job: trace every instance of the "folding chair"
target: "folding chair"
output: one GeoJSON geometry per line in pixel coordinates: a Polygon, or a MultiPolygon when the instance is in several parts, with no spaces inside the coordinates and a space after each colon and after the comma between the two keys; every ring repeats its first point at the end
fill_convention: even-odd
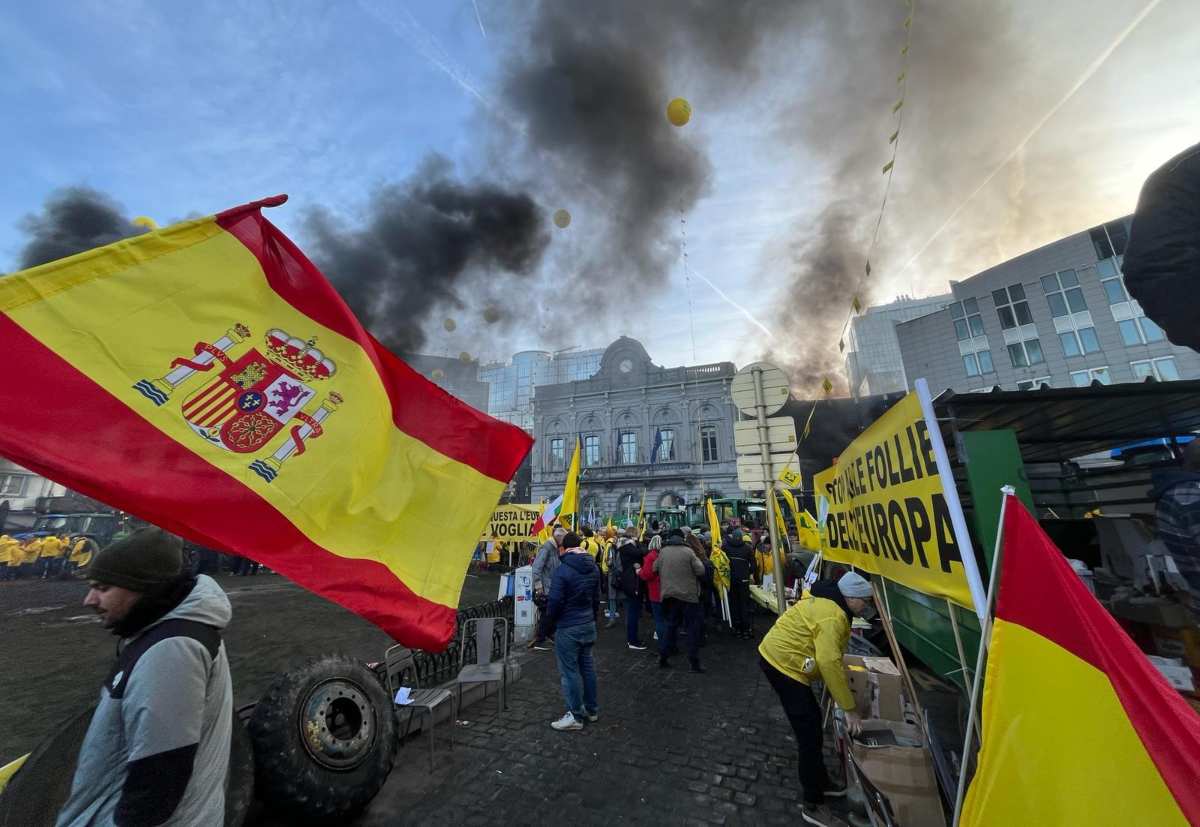
{"type": "Polygon", "coordinates": [[[456,678],[458,689],[458,702],[461,706],[463,686],[468,684],[500,682],[497,712],[507,709],[506,696],[508,649],[508,619],[501,618],[469,618],[464,623],[461,637],[459,673],[456,678]],[[464,666],[467,644],[470,639],[472,629],[476,643],[476,662],[464,666]],[[492,662],[497,624],[500,626],[500,661],[492,662]]]}
{"type": "Polygon", "coordinates": [[[428,713],[428,726],[430,750],[430,766],[432,771],[434,760],[434,744],[435,708],[447,700],[451,702],[450,735],[450,749],[454,747],[454,725],[457,718],[458,705],[452,690],[441,688],[420,689],[413,651],[400,645],[395,645],[385,651],[385,668],[387,689],[394,708],[408,709],[410,713],[405,733],[410,729],[413,714],[416,710],[423,709],[428,713]],[[412,676],[412,691],[408,704],[395,704],[395,694],[400,687],[399,678],[407,668],[412,676]]]}

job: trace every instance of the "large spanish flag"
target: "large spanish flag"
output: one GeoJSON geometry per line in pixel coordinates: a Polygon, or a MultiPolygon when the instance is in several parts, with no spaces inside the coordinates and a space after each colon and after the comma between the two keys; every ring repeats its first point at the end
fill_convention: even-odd
{"type": "Polygon", "coordinates": [[[983,709],[983,744],[961,819],[962,825],[1155,825],[1200,825],[1200,718],[1165,680],[1085,587],[1059,551],[1016,497],[1009,495],[1005,512],[999,591],[984,686],[983,709]]]}
{"type": "Polygon", "coordinates": [[[425,380],[371,337],[320,272],[289,239],[261,215],[261,207],[283,203],[280,196],[99,248],[0,279],[0,344],[9,367],[0,387],[0,454],[46,476],[210,547],[249,556],[376,623],[405,645],[441,651],[452,637],[461,583],[484,524],[532,441],[524,432],[479,413],[425,380]]]}

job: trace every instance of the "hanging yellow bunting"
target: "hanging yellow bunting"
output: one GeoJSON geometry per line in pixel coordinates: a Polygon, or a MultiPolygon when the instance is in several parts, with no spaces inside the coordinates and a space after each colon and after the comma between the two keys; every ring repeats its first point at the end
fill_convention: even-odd
{"type": "Polygon", "coordinates": [[[899,111],[902,107],[904,103],[904,99],[902,98],[896,102],[892,108],[892,113],[894,114],[899,111]]]}
{"type": "Polygon", "coordinates": [[[830,379],[827,376],[822,383],[822,388],[825,394],[829,395],[833,389],[833,385],[830,379]]]}
{"type": "Polygon", "coordinates": [[[859,297],[855,295],[852,300],[852,307],[855,313],[861,313],[862,309],[861,303],[859,297]]]}
{"type": "Polygon", "coordinates": [[[882,174],[886,174],[893,169],[894,165],[894,159],[885,164],[882,168],[882,174]]]}
{"type": "Polygon", "coordinates": [[[903,84],[906,78],[906,72],[901,72],[897,77],[897,81],[896,81],[898,85],[903,84]]]}
{"type": "Polygon", "coordinates": [[[839,352],[844,352],[845,348],[845,342],[844,338],[843,338],[839,340],[839,352]]]}
{"type": "Polygon", "coordinates": [[[903,25],[906,30],[910,29],[912,22],[912,16],[910,13],[906,18],[903,25]]]}
{"type": "Polygon", "coordinates": [[[870,277],[872,270],[869,258],[868,260],[867,258],[865,266],[865,272],[866,276],[870,277]]]}
{"type": "Polygon", "coordinates": [[[898,128],[895,132],[893,132],[889,139],[889,143],[895,143],[899,137],[900,131],[898,128]]]}
{"type": "Polygon", "coordinates": [[[902,48],[901,53],[902,56],[907,56],[909,50],[909,46],[906,42],[906,45],[902,48]]]}

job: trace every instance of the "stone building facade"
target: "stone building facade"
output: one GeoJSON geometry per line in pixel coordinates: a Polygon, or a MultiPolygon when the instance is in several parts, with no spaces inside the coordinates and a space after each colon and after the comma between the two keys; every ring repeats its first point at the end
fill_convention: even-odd
{"type": "Polygon", "coordinates": [[[668,369],[654,364],[640,341],[621,336],[604,351],[598,371],[590,379],[536,387],[534,398],[534,437],[531,500],[554,499],[562,490],[577,435],[581,444],[580,513],[622,522],[628,513],[636,518],[644,489],[647,510],[698,503],[704,496],[739,496],[734,450],[733,423],[739,416],[730,398],[730,384],[737,370],[731,362],[668,369]]]}

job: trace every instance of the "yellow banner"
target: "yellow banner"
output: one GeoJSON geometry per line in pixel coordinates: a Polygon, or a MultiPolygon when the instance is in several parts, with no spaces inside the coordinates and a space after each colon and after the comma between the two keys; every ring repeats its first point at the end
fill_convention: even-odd
{"type": "Polygon", "coordinates": [[[968,608],[974,607],[928,429],[916,393],[910,393],[855,439],[839,457],[836,465],[814,476],[814,489],[823,521],[821,544],[825,559],[850,564],[862,570],[882,576],[926,594],[946,598],[968,608]]]}
{"type": "Polygon", "coordinates": [[[533,542],[536,538],[531,530],[541,511],[540,506],[524,504],[498,505],[493,512],[482,535],[483,541],[502,541],[533,542]]]}

